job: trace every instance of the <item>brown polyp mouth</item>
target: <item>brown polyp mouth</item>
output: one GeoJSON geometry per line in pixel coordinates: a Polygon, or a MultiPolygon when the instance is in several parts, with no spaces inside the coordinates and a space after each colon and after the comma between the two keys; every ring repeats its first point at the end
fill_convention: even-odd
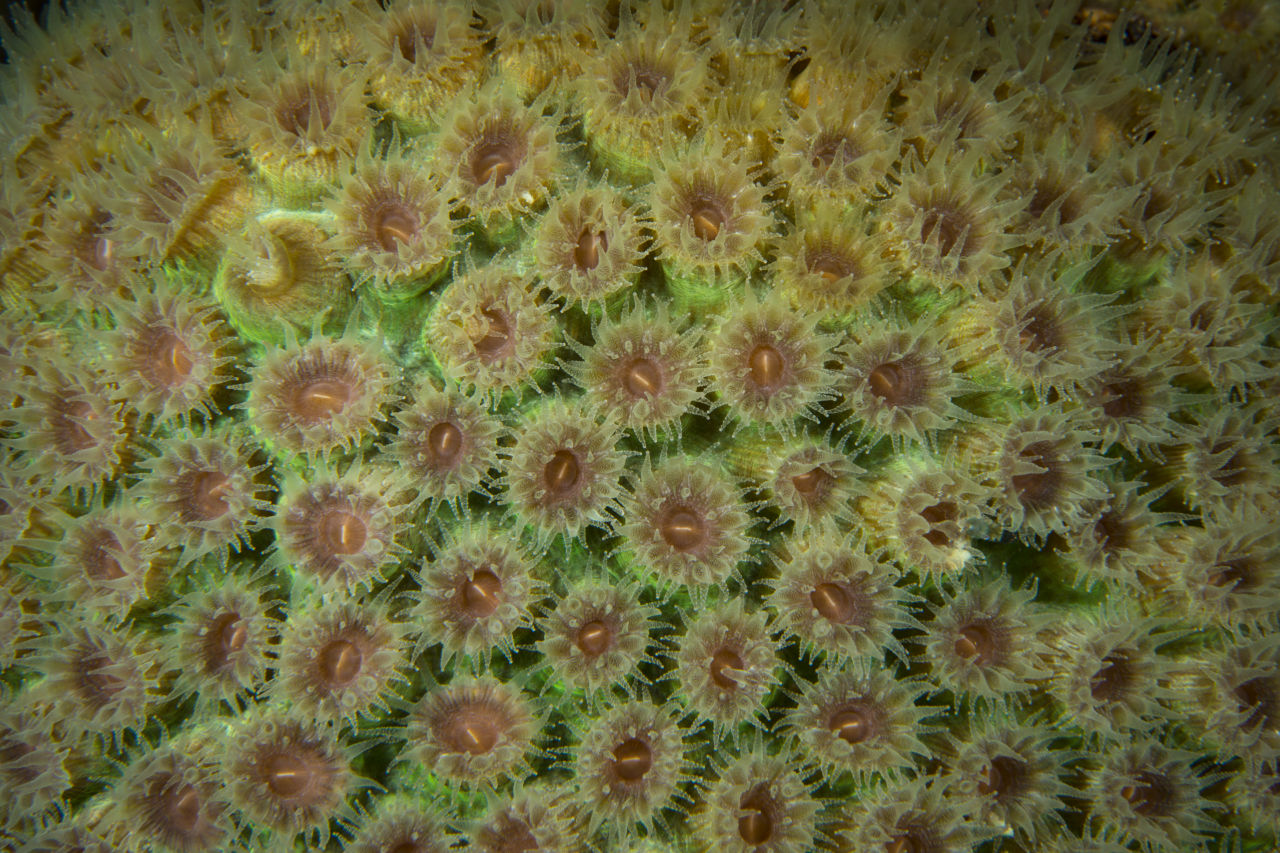
{"type": "Polygon", "coordinates": [[[597,657],[607,651],[612,644],[613,632],[603,620],[593,619],[580,626],[576,632],[575,643],[580,650],[589,657],[597,657]]]}
{"type": "Polygon", "coordinates": [[[426,445],[428,451],[435,464],[442,466],[448,466],[457,461],[461,454],[463,443],[463,432],[454,424],[447,421],[441,421],[431,427],[427,434],[426,445]]]}
{"type": "Polygon", "coordinates": [[[670,84],[671,76],[668,72],[648,60],[642,59],[628,64],[619,69],[614,81],[615,89],[624,97],[633,91],[638,93],[644,101],[649,102],[656,96],[666,91],[670,84]]]}
{"type": "Polygon", "coordinates": [[[820,615],[829,621],[837,623],[845,623],[853,617],[854,606],[850,596],[842,585],[829,582],[823,582],[816,585],[810,593],[810,602],[820,615]]]}
{"type": "Polygon", "coordinates": [[[160,793],[168,825],[183,835],[193,834],[201,824],[202,801],[198,791],[193,785],[187,784],[177,788],[167,788],[160,793]]]}
{"type": "Polygon", "coordinates": [[[501,602],[502,583],[497,574],[486,568],[476,570],[460,589],[460,605],[472,618],[482,618],[492,615],[498,608],[501,602]]]}
{"type": "Polygon", "coordinates": [[[331,686],[340,688],[350,686],[359,676],[362,668],[364,655],[360,645],[347,639],[336,639],[326,644],[317,655],[317,666],[322,678],[331,686]]]}
{"type": "Polygon", "coordinates": [[[831,251],[818,251],[810,254],[808,260],[808,269],[810,273],[818,275],[828,282],[835,282],[855,274],[855,268],[849,260],[831,251]]]}
{"type": "Polygon", "coordinates": [[[680,553],[687,553],[697,548],[707,540],[709,533],[707,523],[698,512],[687,506],[677,506],[668,510],[663,516],[658,526],[660,535],[669,546],[680,553]]]}
{"type": "Polygon", "coordinates": [[[663,389],[663,380],[661,371],[656,363],[651,359],[642,356],[632,359],[625,367],[622,374],[622,384],[626,391],[633,397],[639,398],[656,396],[663,389]]]}
{"type": "Polygon", "coordinates": [[[739,802],[739,808],[748,812],[739,818],[738,825],[739,836],[749,845],[765,845],[772,839],[775,831],[777,806],[770,794],[767,783],[761,783],[754,786],[742,795],[739,802]]]}
{"type": "Polygon", "coordinates": [[[416,63],[419,46],[426,51],[430,51],[434,44],[435,22],[420,15],[412,15],[403,21],[394,33],[393,38],[397,49],[404,60],[411,64],[416,63]]]}
{"type": "Polygon", "coordinates": [[[164,387],[175,387],[188,380],[195,366],[194,358],[190,349],[181,338],[171,332],[165,331],[157,334],[148,347],[147,360],[147,367],[153,382],[164,387]]]}
{"type": "Polygon", "coordinates": [[[295,398],[293,409],[302,420],[313,423],[329,419],[343,411],[354,395],[353,390],[348,383],[335,379],[316,379],[305,384],[298,391],[295,398]]]}
{"type": "Polygon", "coordinates": [[[1135,812],[1146,817],[1156,817],[1168,814],[1176,798],[1176,790],[1170,779],[1163,774],[1150,770],[1138,772],[1132,783],[1121,788],[1121,796],[1128,801],[1135,812]]]}
{"type": "Polygon", "coordinates": [[[319,781],[319,775],[314,767],[302,757],[282,752],[268,758],[264,767],[267,787],[276,796],[285,800],[303,800],[319,781]]]}
{"type": "Polygon", "coordinates": [[[838,737],[851,745],[863,743],[875,735],[877,726],[874,715],[869,707],[859,701],[845,703],[831,714],[828,720],[828,729],[838,737]]]}
{"type": "Polygon", "coordinates": [[[1094,534],[1097,544],[1106,552],[1113,553],[1130,548],[1132,544],[1132,529],[1128,521],[1117,512],[1110,511],[1102,514],[1094,524],[1094,534]]]}
{"type": "Polygon", "coordinates": [[[1016,795],[1025,789],[1027,781],[1029,768],[1026,762],[1012,757],[1003,755],[994,757],[983,770],[983,780],[978,783],[977,790],[984,795],[994,794],[998,797],[1007,797],[1016,795]]]}
{"type": "Polygon", "coordinates": [[[81,400],[63,400],[55,404],[54,421],[57,426],[55,444],[61,454],[68,455],[94,448],[98,444],[82,422],[95,420],[97,416],[88,402],[81,400]]]}
{"type": "Polygon", "coordinates": [[[400,204],[386,203],[373,213],[371,224],[371,230],[375,241],[380,248],[387,252],[396,253],[402,245],[412,243],[419,230],[417,218],[407,206],[400,204]]]}
{"type": "MultiPolygon", "coordinates": [[[[424,853],[424,847],[418,842],[411,839],[406,839],[394,843],[387,847],[387,853],[424,853]]],[[[518,846],[511,849],[518,851],[531,850],[536,850],[536,846],[527,848],[518,846]]]]}
{"type": "Polygon", "coordinates": [[[1246,716],[1240,728],[1247,731],[1263,726],[1273,727],[1280,715],[1280,688],[1274,675],[1270,676],[1262,675],[1249,680],[1241,684],[1233,691],[1236,699],[1238,712],[1246,716]]]}
{"type": "Polygon", "coordinates": [[[649,745],[642,739],[633,737],[628,739],[617,746],[613,751],[613,758],[611,764],[613,775],[624,782],[634,783],[642,779],[652,767],[653,759],[653,752],[649,745]]]}
{"type": "Polygon", "coordinates": [[[838,133],[822,133],[810,148],[810,164],[815,169],[824,170],[829,168],[839,160],[845,162],[855,159],[853,142],[846,135],[838,133]]]}
{"type": "Polygon", "coordinates": [[[1113,379],[1103,386],[1102,395],[1105,399],[1101,406],[1104,414],[1113,419],[1137,418],[1141,415],[1146,404],[1146,387],[1140,379],[1130,376],[1120,376],[1113,379]]]}
{"type": "Polygon", "coordinates": [[[1021,502],[1025,505],[1035,507],[1048,505],[1057,497],[1063,485],[1063,480],[1053,442],[1046,440],[1033,443],[1025,448],[1019,453],[1019,457],[1044,469],[1038,472],[1025,473],[1012,476],[1011,483],[1021,502]]]}
{"type": "Polygon", "coordinates": [[[981,623],[971,623],[961,628],[955,641],[955,652],[958,656],[971,660],[974,664],[981,665],[994,662],[999,654],[999,643],[991,626],[981,623]]]}
{"type": "Polygon", "coordinates": [[[451,751],[476,756],[488,753],[496,746],[501,736],[503,727],[500,713],[495,709],[476,704],[470,704],[456,710],[442,731],[442,740],[451,751]]]}
{"type": "Polygon", "coordinates": [[[1256,588],[1258,584],[1258,575],[1257,568],[1249,557],[1239,557],[1234,559],[1220,562],[1213,566],[1208,575],[1208,583],[1221,588],[1246,591],[1256,588]]]}
{"type": "Polygon", "coordinates": [[[808,471],[791,477],[792,486],[801,497],[811,503],[819,501],[830,492],[835,483],[835,477],[821,467],[814,467],[808,471]]]}
{"type": "Polygon", "coordinates": [[[1056,317],[1042,310],[1032,310],[1018,332],[1019,343],[1027,351],[1038,354],[1049,354],[1062,348],[1065,342],[1063,332],[1056,317]]]}
{"type": "Polygon", "coordinates": [[[1090,695],[1096,701],[1112,702],[1120,700],[1133,684],[1135,673],[1133,663],[1123,651],[1116,651],[1106,656],[1102,661],[1102,665],[1092,676],[1090,682],[1090,695]]]}
{"type": "Polygon", "coordinates": [[[786,362],[781,352],[771,344],[763,343],[755,346],[748,355],[747,364],[752,383],[762,389],[774,389],[781,383],[785,370],[786,362]]]}
{"type": "Polygon", "coordinates": [[[574,493],[582,478],[582,467],[577,455],[570,449],[561,449],[554,452],[544,466],[543,479],[547,491],[553,498],[564,498],[574,493]]]}
{"type": "Polygon", "coordinates": [[[502,139],[491,139],[476,145],[470,157],[469,164],[472,180],[480,187],[493,181],[494,187],[502,187],[510,176],[518,169],[520,158],[519,153],[510,142],[502,139]]]}
{"type": "Polygon", "coordinates": [[[605,231],[593,231],[589,228],[584,227],[578,236],[572,254],[574,264],[580,272],[589,272],[597,268],[604,253],[608,251],[608,238],[605,231]]]}
{"type": "Polygon", "coordinates": [[[704,241],[709,242],[716,239],[728,223],[728,214],[716,200],[711,198],[696,198],[689,206],[689,216],[691,227],[695,236],[704,241]]]}
{"type": "Polygon", "coordinates": [[[969,222],[963,211],[941,201],[924,210],[921,228],[921,240],[926,243],[936,238],[940,255],[944,257],[951,256],[954,251],[961,256],[971,253],[970,246],[974,237],[973,232],[969,230],[969,222]]]}
{"type": "Polygon", "coordinates": [[[338,509],[326,512],[319,520],[317,533],[327,552],[344,556],[359,553],[365,546],[368,536],[368,530],[364,521],[351,511],[338,509]]]}
{"type": "Polygon", "coordinates": [[[914,396],[914,391],[911,371],[903,361],[895,361],[878,364],[868,372],[867,381],[869,391],[887,405],[897,407],[909,404],[914,396]]]}
{"type": "Polygon", "coordinates": [[[227,496],[232,486],[230,477],[220,471],[214,470],[188,472],[181,476],[178,484],[185,499],[183,503],[183,511],[184,520],[201,520],[210,521],[221,517],[229,511],[230,507],[227,496]]]}
{"type": "Polygon", "coordinates": [[[108,530],[100,530],[95,532],[87,544],[84,565],[85,574],[94,581],[115,581],[126,577],[126,573],[118,559],[113,555],[120,551],[121,547],[116,536],[108,530]]]}
{"type": "Polygon", "coordinates": [[[219,671],[229,664],[232,656],[244,649],[248,641],[248,627],[246,621],[236,612],[225,612],[217,616],[209,625],[204,635],[203,651],[207,668],[211,671],[219,671]]]}
{"type": "Polygon", "coordinates": [[[490,308],[480,312],[489,326],[482,336],[473,339],[473,345],[478,356],[485,361],[493,361],[511,352],[514,346],[513,331],[508,316],[496,309],[490,308]]]}
{"type": "Polygon", "coordinates": [[[721,648],[712,655],[709,669],[712,682],[719,688],[723,690],[734,690],[738,686],[736,678],[731,673],[735,671],[742,671],[745,667],[745,663],[741,657],[735,650],[727,648],[721,648]]]}
{"type": "Polygon", "coordinates": [[[85,265],[100,272],[106,271],[114,264],[116,243],[107,236],[110,232],[112,217],[108,212],[97,211],[81,224],[76,234],[72,252],[75,258],[85,265]]]}
{"type": "Polygon", "coordinates": [[[275,120],[281,130],[296,137],[303,138],[307,136],[311,128],[322,129],[328,128],[332,120],[333,105],[328,93],[318,90],[311,84],[302,84],[287,93],[278,100],[275,109],[275,120]]]}
{"type": "Polygon", "coordinates": [[[958,521],[960,516],[959,507],[952,501],[940,501],[921,510],[919,514],[930,526],[928,531],[922,537],[931,545],[938,548],[943,548],[951,545],[951,536],[939,527],[944,524],[958,521]]]}

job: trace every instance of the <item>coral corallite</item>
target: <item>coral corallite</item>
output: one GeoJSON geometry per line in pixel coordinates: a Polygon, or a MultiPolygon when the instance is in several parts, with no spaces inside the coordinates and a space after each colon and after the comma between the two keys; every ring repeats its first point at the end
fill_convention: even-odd
{"type": "Polygon", "coordinates": [[[501,853],[1258,853],[1280,848],[1280,533],[1280,28],[1275,0],[785,0],[36,0],[4,4],[0,30],[0,846],[18,852],[436,853],[464,849],[501,853]]]}

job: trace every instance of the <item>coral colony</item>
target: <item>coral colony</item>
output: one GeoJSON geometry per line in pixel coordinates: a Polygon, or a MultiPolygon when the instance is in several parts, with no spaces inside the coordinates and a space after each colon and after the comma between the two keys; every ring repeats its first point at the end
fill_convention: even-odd
{"type": "Polygon", "coordinates": [[[0,30],[8,63],[0,68],[0,848],[12,851],[488,851],[1151,853],[1275,851],[1280,827],[1280,140],[1280,17],[1268,0],[1152,1],[1140,14],[1072,0],[742,2],[735,0],[125,2],[15,13],[0,30]]]}

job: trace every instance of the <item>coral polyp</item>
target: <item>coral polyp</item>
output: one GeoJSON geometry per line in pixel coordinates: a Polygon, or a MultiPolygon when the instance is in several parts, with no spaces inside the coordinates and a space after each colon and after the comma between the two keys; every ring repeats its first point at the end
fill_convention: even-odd
{"type": "Polygon", "coordinates": [[[273,523],[280,549],[276,557],[283,565],[293,568],[308,584],[347,590],[375,585],[382,570],[394,564],[404,552],[399,540],[403,527],[400,508],[390,503],[387,487],[390,471],[354,469],[341,477],[322,472],[311,482],[297,480],[286,484],[273,523]]]}
{"type": "Polygon", "coordinates": [[[107,368],[131,410],[159,425],[171,419],[188,420],[195,414],[211,415],[215,407],[213,395],[230,380],[229,367],[234,358],[226,349],[228,343],[225,324],[210,301],[179,298],[170,286],[159,285],[152,293],[142,290],[134,293],[130,304],[116,307],[118,324],[115,340],[111,342],[113,356],[107,368]]]}
{"type": "Polygon", "coordinates": [[[55,493],[68,488],[78,494],[92,494],[120,463],[125,446],[125,426],[119,398],[108,389],[103,376],[92,368],[81,365],[61,364],[59,360],[38,365],[29,376],[19,376],[16,385],[22,403],[9,414],[17,428],[11,445],[22,454],[15,462],[28,478],[37,478],[55,493]]]}
{"type": "Polygon", "coordinates": [[[885,673],[869,669],[867,665],[873,658],[867,657],[828,674],[822,681],[805,687],[796,707],[785,718],[786,731],[799,743],[804,761],[821,769],[833,782],[845,773],[860,781],[882,781],[902,778],[905,772],[915,768],[917,757],[927,757],[932,753],[921,737],[930,729],[923,721],[930,711],[917,702],[926,689],[920,682],[898,682],[885,673]]]}
{"type": "Polygon", "coordinates": [[[793,853],[813,849],[818,838],[816,826],[819,806],[788,754],[767,755],[758,747],[744,751],[720,771],[718,779],[709,785],[704,806],[693,815],[699,836],[715,844],[715,849],[745,853],[751,851],[768,851],[772,853],[793,853]]]}
{"type": "Polygon", "coordinates": [[[361,714],[386,709],[386,697],[402,678],[399,671],[404,659],[403,646],[407,629],[405,622],[391,618],[386,601],[375,600],[361,606],[326,601],[297,605],[291,619],[281,627],[283,641],[276,655],[276,675],[269,686],[274,700],[288,703],[299,714],[322,721],[352,722],[361,714]]]}
{"type": "Polygon", "coordinates": [[[983,581],[976,578],[968,587],[953,594],[946,594],[943,604],[925,625],[924,645],[937,683],[940,687],[953,693],[958,701],[971,700],[974,704],[998,707],[1006,703],[1016,704],[1032,687],[1034,681],[1048,677],[1039,661],[1047,650],[1039,638],[1047,617],[1032,604],[1036,590],[1011,587],[1006,578],[983,581]]]}
{"type": "Polygon", "coordinates": [[[860,487],[856,477],[866,472],[850,461],[848,455],[827,444],[806,441],[793,447],[782,448],[759,474],[763,476],[763,488],[769,504],[778,511],[778,523],[793,522],[795,534],[805,535],[817,529],[842,527],[850,518],[850,504],[860,487]]]}
{"type": "Polygon", "coordinates": [[[637,303],[615,319],[606,319],[593,329],[593,343],[589,346],[571,343],[582,361],[566,363],[565,368],[584,390],[588,399],[603,410],[617,413],[622,426],[645,438],[654,439],[680,434],[682,416],[698,411],[708,370],[699,332],[695,330],[682,330],[665,305],[652,307],[637,303]]]}
{"type": "Polygon", "coordinates": [[[1272,0],[276,0],[26,0],[0,14],[0,845],[20,853],[203,852],[518,853],[1257,853],[1280,844],[1277,667],[1280,488],[1280,29],[1272,0]]]}
{"type": "Polygon", "coordinates": [[[575,775],[578,779],[579,801],[590,813],[589,822],[593,830],[606,822],[612,823],[614,834],[626,835],[636,826],[646,827],[650,832],[663,821],[663,813],[674,808],[689,777],[684,756],[683,732],[678,725],[673,710],[634,700],[606,710],[592,724],[576,747],[575,775]]]}
{"type": "Polygon", "coordinates": [[[910,323],[881,318],[853,329],[841,354],[844,372],[838,384],[853,418],[861,422],[859,440],[873,442],[887,437],[896,447],[908,443],[931,445],[936,434],[968,416],[953,400],[967,388],[965,381],[955,374],[956,356],[941,338],[937,318],[926,316],[910,323]]]}
{"type": "Polygon", "coordinates": [[[779,664],[776,643],[769,638],[763,612],[747,613],[740,601],[731,600],[704,611],[689,627],[678,641],[675,672],[690,713],[700,725],[709,722],[716,738],[726,734],[736,739],[739,728],[745,724],[759,725],[758,713],[763,710],[765,697],[778,683],[777,669],[779,664]]]}
{"type": "Polygon", "coordinates": [[[338,179],[342,165],[354,157],[367,132],[370,119],[364,103],[365,73],[362,67],[322,63],[312,65],[296,49],[283,54],[266,53],[255,84],[244,97],[241,114],[249,156],[276,199],[286,204],[303,204],[324,194],[327,186],[338,179]]]}
{"type": "Polygon", "coordinates": [[[357,160],[351,173],[343,177],[341,193],[329,203],[337,224],[333,247],[345,258],[348,269],[356,283],[366,283],[381,297],[394,303],[420,294],[441,275],[453,248],[449,195],[437,179],[423,173],[421,159],[410,152],[392,151],[383,159],[366,154],[357,160]]]}
{"type": "Polygon", "coordinates": [[[139,488],[145,499],[176,522],[160,536],[168,543],[180,546],[182,562],[194,562],[209,554],[224,563],[229,553],[245,549],[253,532],[261,527],[271,507],[266,498],[268,491],[262,481],[264,465],[256,458],[258,451],[243,432],[234,428],[220,428],[213,431],[185,431],[172,433],[161,454],[145,460],[145,474],[139,488]]]}
{"type": "Polygon", "coordinates": [[[724,584],[736,571],[738,563],[745,557],[749,544],[746,533],[750,520],[734,487],[712,466],[682,459],[673,459],[655,465],[647,459],[624,510],[626,521],[620,531],[639,571],[663,588],[674,585],[702,587],[724,584]]]}
{"type": "Polygon", "coordinates": [[[901,574],[884,560],[881,552],[868,553],[863,542],[852,536],[839,540],[819,532],[797,543],[788,558],[777,560],[778,577],[768,582],[770,590],[766,602],[776,614],[775,626],[797,639],[802,650],[812,654],[823,653],[830,662],[857,657],[873,657],[887,650],[905,663],[909,656],[893,631],[918,626],[906,609],[909,596],[896,586],[901,574]]]}
{"type": "Polygon", "coordinates": [[[545,283],[557,297],[568,303],[600,304],[635,281],[640,272],[646,240],[637,211],[615,190],[585,184],[554,199],[538,225],[536,248],[538,266],[545,283]]]}
{"type": "Polygon", "coordinates": [[[543,583],[535,573],[533,560],[514,542],[509,530],[485,523],[473,522],[470,526],[450,532],[416,576],[421,589],[413,595],[415,602],[410,612],[411,623],[423,627],[417,645],[419,650],[439,641],[443,660],[464,659],[473,667],[484,668],[495,651],[509,658],[514,648],[515,632],[531,626],[531,609],[542,594],[543,583]]]}
{"type": "Polygon", "coordinates": [[[638,679],[640,662],[655,660],[650,649],[654,642],[651,632],[657,624],[658,607],[641,602],[637,586],[602,579],[586,578],[573,585],[558,599],[539,623],[545,635],[539,648],[558,678],[570,689],[581,690],[588,701],[596,701],[615,685],[626,690],[635,690],[633,682],[638,679]]]}
{"type": "Polygon", "coordinates": [[[533,740],[538,730],[538,723],[531,699],[514,684],[485,677],[477,679],[459,679],[428,693],[413,710],[407,733],[407,758],[421,764],[446,785],[482,790],[498,787],[506,780],[523,781],[529,774],[528,755],[534,748],[533,740]]]}
{"type": "Polygon", "coordinates": [[[411,798],[392,796],[381,801],[375,814],[361,820],[347,849],[360,853],[381,853],[387,849],[404,853],[443,853],[451,847],[456,835],[445,828],[440,814],[434,809],[416,804],[411,798]]]}
{"type": "Polygon", "coordinates": [[[107,821],[114,828],[111,834],[126,837],[135,833],[145,838],[158,849],[198,853],[223,849],[233,831],[228,802],[217,774],[216,762],[206,749],[190,749],[190,744],[172,743],[143,755],[126,769],[124,777],[119,784],[119,797],[107,821]]]}
{"type": "Polygon", "coordinates": [[[552,188],[561,178],[561,144],[557,138],[556,121],[543,115],[541,103],[527,107],[508,90],[493,86],[455,101],[452,112],[443,119],[443,129],[436,143],[435,158],[440,174],[454,183],[462,207],[485,231],[490,238],[504,243],[521,218],[545,202],[552,188]]]}
{"type": "Polygon", "coordinates": [[[223,703],[235,708],[263,684],[281,625],[272,614],[263,589],[251,579],[235,575],[223,575],[212,589],[194,591],[180,598],[170,611],[177,621],[162,645],[169,666],[177,675],[172,694],[184,697],[194,695],[201,705],[217,709],[223,703]]]}
{"type": "Polygon", "coordinates": [[[724,141],[713,137],[691,151],[663,162],[655,174],[649,198],[657,251],[678,294],[695,302],[717,302],[723,299],[725,288],[745,280],[762,260],[760,249],[774,222],[764,188],[754,182],[750,165],[724,141]]]}
{"type": "Polygon", "coordinates": [[[250,341],[283,344],[289,331],[302,334],[312,329],[318,318],[328,317],[338,329],[347,312],[349,281],[340,264],[325,248],[331,234],[310,215],[268,211],[248,222],[242,231],[230,235],[213,284],[213,294],[236,332],[250,341]]]}
{"type": "Polygon", "coordinates": [[[833,356],[834,338],[817,330],[815,320],[791,309],[776,298],[758,299],[749,293],[743,302],[727,311],[719,323],[708,345],[712,389],[718,402],[728,407],[730,415],[741,424],[767,426],[789,437],[802,419],[812,420],[820,404],[834,397],[832,374],[826,364],[833,356]]]}
{"type": "Polygon", "coordinates": [[[300,717],[276,712],[262,712],[239,719],[220,760],[219,776],[232,806],[251,821],[260,844],[272,839],[278,846],[291,846],[294,838],[301,835],[306,843],[328,842],[334,824],[340,825],[350,814],[345,802],[361,785],[350,767],[350,754],[333,734],[300,717]]]}
{"type": "Polygon", "coordinates": [[[438,4],[408,0],[369,9],[355,27],[356,53],[375,70],[369,80],[372,99],[391,115],[402,132],[415,135],[438,127],[446,107],[481,69],[483,49],[481,36],[471,25],[470,10],[462,3],[438,4]]]}
{"type": "Polygon", "coordinates": [[[146,524],[139,515],[121,507],[98,507],[77,519],[65,519],[65,525],[59,529],[61,540],[53,550],[52,577],[63,590],[63,595],[84,610],[109,619],[123,619],[133,605],[146,597],[153,563],[157,557],[156,543],[146,524]]]}
{"type": "Polygon", "coordinates": [[[348,337],[332,338],[321,335],[305,343],[291,341],[283,348],[270,348],[251,379],[246,407],[252,425],[275,452],[283,456],[300,454],[321,458],[333,450],[351,448],[371,436],[389,401],[398,372],[377,347],[348,337]]]}
{"type": "Polygon", "coordinates": [[[600,39],[603,48],[588,55],[577,84],[584,99],[584,127],[595,163],[629,181],[641,183],[650,177],[662,155],[680,151],[698,124],[698,108],[709,87],[708,57],[685,30],[636,19],[628,7],[613,39],[600,39]]]}
{"type": "Polygon", "coordinates": [[[516,517],[532,528],[534,538],[542,546],[556,536],[571,538],[577,536],[588,526],[611,528],[622,491],[621,481],[626,453],[617,447],[617,423],[610,415],[603,419],[580,404],[568,404],[561,400],[553,400],[543,405],[529,417],[509,453],[506,497],[516,517]]]}
{"type": "Polygon", "coordinates": [[[953,283],[974,291],[987,276],[1010,265],[1008,252],[1018,244],[1019,238],[1009,233],[1012,218],[1025,204],[1024,199],[997,201],[1008,178],[997,172],[982,169],[983,148],[959,149],[953,133],[923,158],[910,158],[889,207],[895,247],[902,255],[904,272],[924,277],[943,289],[953,283]]]}
{"type": "Polygon", "coordinates": [[[777,241],[776,287],[783,291],[797,309],[815,314],[827,320],[843,320],[868,305],[892,281],[882,261],[887,249],[887,239],[865,216],[851,215],[834,202],[823,202],[806,214],[798,214],[795,228],[777,241]]]}
{"type": "Polygon", "coordinates": [[[549,315],[550,307],[542,302],[531,278],[508,266],[492,263],[454,279],[434,303],[431,317],[424,330],[424,341],[439,360],[445,376],[465,391],[484,397],[498,398],[509,392],[520,393],[526,385],[534,384],[550,355],[555,324],[549,315]]]}
{"type": "Polygon", "coordinates": [[[386,450],[413,479],[408,485],[416,494],[416,500],[426,502],[430,508],[445,503],[458,509],[472,492],[486,492],[492,484],[493,472],[498,466],[499,441],[506,432],[501,422],[455,388],[428,379],[421,382],[410,397],[409,404],[397,411],[393,417],[398,433],[386,450]]]}

